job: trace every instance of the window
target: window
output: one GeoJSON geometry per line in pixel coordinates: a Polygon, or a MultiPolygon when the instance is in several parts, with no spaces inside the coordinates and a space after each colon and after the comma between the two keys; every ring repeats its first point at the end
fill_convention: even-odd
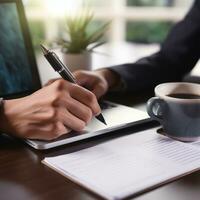
{"type": "Polygon", "coordinates": [[[62,23],[66,14],[72,13],[86,5],[94,11],[96,17],[97,25],[100,21],[111,20],[112,22],[108,36],[109,42],[121,42],[126,41],[138,43],[158,43],[162,42],[172,25],[183,17],[191,5],[192,1],[184,0],[108,0],[56,0],[24,0],[25,7],[30,24],[34,45],[37,46],[39,42],[45,40],[50,41],[54,39],[63,31],[64,23],[62,23]]]}

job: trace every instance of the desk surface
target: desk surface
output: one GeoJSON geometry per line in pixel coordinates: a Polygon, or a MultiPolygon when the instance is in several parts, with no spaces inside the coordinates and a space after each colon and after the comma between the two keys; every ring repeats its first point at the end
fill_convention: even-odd
{"type": "MultiPolygon", "coordinates": [[[[97,138],[89,139],[84,141],[43,152],[37,151],[18,140],[0,135],[0,200],[23,200],[32,199],[43,200],[47,199],[50,200],[56,199],[63,200],[61,199],[78,200],[96,200],[101,198],[80,187],[64,177],[40,163],[45,156],[57,155],[70,152],[103,142],[110,139],[132,133],[134,129],[130,128],[125,130],[113,133],[108,136],[101,136],[97,138]]],[[[200,172],[196,172],[183,178],[133,198],[137,200],[153,200],[158,199],[167,200],[171,199],[182,200],[186,200],[190,199],[195,200],[199,200],[200,192],[200,172]]],[[[135,132],[153,125],[149,124],[145,126],[134,128],[135,132]]]]}
{"type": "MultiPolygon", "coordinates": [[[[53,199],[88,200],[96,200],[101,198],[85,190],[54,171],[43,165],[40,161],[46,156],[65,153],[73,151],[77,149],[85,148],[88,145],[93,145],[114,137],[113,135],[108,137],[110,138],[101,137],[96,140],[92,139],[73,145],[69,145],[53,150],[46,152],[39,152],[35,151],[19,141],[10,138],[2,137],[0,139],[0,200],[7,200],[17,199],[23,200],[32,199],[43,200],[47,199],[49,200],[53,199]]],[[[151,200],[158,199],[167,200],[171,199],[182,200],[186,200],[190,199],[195,200],[199,199],[200,191],[199,189],[200,185],[200,173],[198,172],[181,179],[134,198],[138,200],[151,200]]]]}

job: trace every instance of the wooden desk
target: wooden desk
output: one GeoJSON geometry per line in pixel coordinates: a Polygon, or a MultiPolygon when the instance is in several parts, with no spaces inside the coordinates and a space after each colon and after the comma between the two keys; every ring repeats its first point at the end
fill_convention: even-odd
{"type": "MultiPolygon", "coordinates": [[[[125,130],[115,132],[107,136],[102,136],[68,145],[51,150],[42,152],[34,150],[22,142],[18,140],[0,135],[0,200],[53,200],[55,199],[60,200],[64,199],[71,200],[95,200],[102,199],[97,196],[80,187],[64,177],[40,163],[45,156],[57,155],[71,152],[106,141],[119,136],[120,137],[126,134],[129,134],[133,132],[132,127],[125,130]]],[[[200,173],[198,172],[192,174],[166,185],[136,197],[133,199],[140,200],[167,200],[171,199],[182,200],[199,200],[200,192],[200,173]]],[[[142,129],[153,126],[153,124],[149,124],[145,126],[138,126],[134,131],[136,132],[142,129]]],[[[117,97],[114,98],[117,102],[117,97]]]]}

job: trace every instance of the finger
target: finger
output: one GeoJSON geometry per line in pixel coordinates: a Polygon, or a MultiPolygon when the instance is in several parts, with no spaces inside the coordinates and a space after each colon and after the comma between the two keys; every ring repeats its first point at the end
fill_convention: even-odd
{"type": "Polygon", "coordinates": [[[83,85],[87,82],[88,78],[87,74],[86,76],[84,72],[80,71],[76,71],[75,73],[74,71],[74,75],[77,81],[77,84],[82,85],[83,85]]]}
{"type": "MultiPolygon", "coordinates": [[[[65,89],[67,95],[69,95],[73,98],[89,107],[92,111],[94,115],[98,115],[101,111],[99,104],[98,104],[96,96],[90,91],[76,84],[70,83],[66,81],[59,81],[58,84],[60,88],[62,88],[63,93],[65,89]]],[[[63,102],[63,97],[62,100],[63,102]]]]}
{"type": "Polygon", "coordinates": [[[107,90],[107,89],[104,84],[98,83],[100,84],[96,84],[92,91],[96,96],[97,98],[98,99],[104,95],[105,95],[105,94],[107,90]]]}
{"type": "Polygon", "coordinates": [[[66,111],[61,113],[61,117],[60,119],[62,123],[63,121],[63,124],[67,127],[71,129],[79,132],[83,130],[85,128],[86,124],[85,122],[74,115],[67,110],[64,110],[66,111]]]}
{"type": "Polygon", "coordinates": [[[92,90],[97,81],[97,77],[93,77],[95,76],[89,73],[91,72],[85,71],[78,71],[73,74],[75,75],[77,82],[77,84],[82,86],[90,90],[92,90]]]}
{"type": "Polygon", "coordinates": [[[101,110],[96,97],[92,92],[80,86],[76,85],[74,85],[70,92],[71,97],[75,99],[83,104],[84,104],[89,107],[92,111],[94,115],[98,115],[101,111],[101,110]]]}
{"type": "Polygon", "coordinates": [[[92,118],[92,111],[89,107],[84,104],[83,104],[75,99],[71,99],[66,106],[68,111],[74,115],[78,118],[82,120],[87,124],[89,123],[92,118]]]}

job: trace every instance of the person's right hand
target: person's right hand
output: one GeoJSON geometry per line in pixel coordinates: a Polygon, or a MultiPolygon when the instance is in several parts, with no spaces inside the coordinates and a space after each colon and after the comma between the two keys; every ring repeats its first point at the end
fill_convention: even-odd
{"type": "Polygon", "coordinates": [[[1,132],[10,133],[22,138],[50,140],[69,132],[72,130],[78,131],[82,131],[86,125],[91,119],[93,115],[98,115],[101,111],[98,103],[96,98],[94,94],[88,90],[78,85],[73,84],[66,81],[62,79],[59,79],[37,91],[31,95],[22,98],[10,100],[5,100],[4,103],[3,110],[0,116],[0,128],[1,132]]]}

